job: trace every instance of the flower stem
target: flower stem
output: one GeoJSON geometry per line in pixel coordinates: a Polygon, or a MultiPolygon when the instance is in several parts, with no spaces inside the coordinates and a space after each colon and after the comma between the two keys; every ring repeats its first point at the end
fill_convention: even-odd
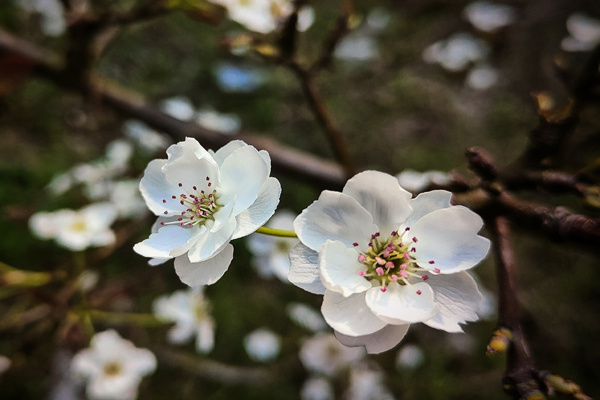
{"type": "Polygon", "coordinates": [[[256,233],[260,233],[266,235],[281,237],[298,238],[297,234],[293,231],[276,229],[263,226],[259,228],[256,232],[256,233]]]}

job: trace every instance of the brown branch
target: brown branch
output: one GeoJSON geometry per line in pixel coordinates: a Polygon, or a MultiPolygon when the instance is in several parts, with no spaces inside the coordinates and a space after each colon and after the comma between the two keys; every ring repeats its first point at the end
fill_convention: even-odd
{"type": "Polygon", "coordinates": [[[509,237],[510,233],[508,220],[504,217],[500,216],[488,222],[491,227],[495,246],[494,253],[497,269],[497,276],[499,291],[499,308],[498,329],[510,332],[511,338],[508,348],[507,366],[503,380],[504,390],[515,399],[533,399],[542,400],[548,392],[546,385],[534,363],[529,353],[529,349],[520,324],[520,306],[517,297],[516,273],[517,269],[512,246],[509,237]]]}
{"type": "Polygon", "coordinates": [[[301,85],[305,97],[312,112],[326,134],[329,144],[333,151],[336,158],[342,166],[345,172],[346,178],[350,178],[351,176],[355,175],[357,171],[347,150],[344,137],[341,131],[337,128],[324,103],[318,90],[311,72],[296,62],[291,62],[287,64],[296,75],[301,85]]]}
{"type": "Polygon", "coordinates": [[[55,54],[44,50],[26,41],[15,37],[0,29],[0,50],[20,55],[31,61],[35,66],[34,73],[52,82],[61,88],[79,93],[85,96],[90,96],[102,105],[107,105],[127,117],[139,119],[153,128],[160,130],[177,139],[181,139],[187,136],[198,138],[206,147],[217,148],[234,139],[241,139],[259,148],[269,151],[271,157],[274,172],[284,174],[312,184],[316,187],[338,189],[345,183],[343,168],[334,163],[296,150],[267,137],[246,133],[233,137],[203,128],[195,124],[181,121],[163,113],[137,93],[120,87],[98,76],[88,82],[74,81],[64,73],[64,62],[55,54]]]}

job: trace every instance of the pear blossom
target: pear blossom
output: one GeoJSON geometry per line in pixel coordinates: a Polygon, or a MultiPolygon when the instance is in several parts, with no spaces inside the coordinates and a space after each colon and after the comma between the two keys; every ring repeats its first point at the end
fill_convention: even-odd
{"type": "Polygon", "coordinates": [[[434,43],[426,48],[423,52],[422,57],[428,63],[438,63],[445,69],[452,72],[458,72],[466,70],[471,63],[475,63],[486,59],[491,50],[489,46],[484,41],[474,38],[470,33],[456,33],[446,40],[442,40],[434,43]]]}
{"type": "Polygon", "coordinates": [[[175,271],[183,282],[190,286],[206,285],[216,282],[226,272],[233,257],[233,247],[228,241],[251,234],[266,222],[273,214],[278,203],[281,189],[278,180],[270,176],[270,159],[267,151],[259,151],[241,141],[232,141],[214,153],[207,151],[192,137],[167,148],[168,159],[156,159],[149,163],[140,182],[140,190],[148,208],[158,217],[149,238],[135,245],[134,249],[138,254],[151,258],[150,264],[155,265],[175,258],[175,271]]]}
{"type": "MultiPolygon", "coordinates": [[[[213,3],[218,4],[226,8],[231,19],[253,31],[266,34],[275,30],[291,15],[294,9],[292,0],[212,0],[213,3]]],[[[314,10],[308,6],[304,6],[299,11],[297,27],[301,31],[305,31],[311,26],[314,20],[314,10]]]]}
{"type": "Polygon", "coordinates": [[[399,369],[406,369],[410,370],[415,369],[422,365],[425,359],[424,353],[419,346],[412,344],[408,344],[402,346],[396,357],[396,367],[399,369]]]}
{"type": "MultiPolygon", "coordinates": [[[[298,239],[255,234],[249,236],[247,242],[248,248],[254,255],[252,260],[252,264],[257,270],[260,276],[267,278],[274,275],[285,283],[289,283],[288,277],[290,263],[289,260],[289,251],[298,243],[298,239]]],[[[293,212],[283,210],[275,213],[266,225],[272,228],[286,230],[293,229],[293,222],[296,216],[293,212]]]]}
{"type": "Polygon", "coordinates": [[[352,366],[350,371],[349,386],[346,391],[344,398],[355,400],[395,400],[395,398],[385,384],[385,376],[379,365],[372,363],[362,362],[352,366]]]}
{"type": "Polygon", "coordinates": [[[198,287],[181,290],[175,292],[170,295],[162,296],[156,299],[153,304],[153,311],[155,316],[162,320],[175,322],[175,326],[170,329],[168,333],[168,341],[174,344],[181,344],[186,342],[190,339],[195,336],[196,340],[196,350],[200,353],[208,353],[214,348],[214,322],[210,314],[210,305],[203,293],[203,286],[198,287]]]}
{"type": "Polygon", "coordinates": [[[0,354],[0,376],[10,368],[11,364],[11,360],[7,357],[0,354]]]}
{"type": "Polygon", "coordinates": [[[320,374],[331,377],[337,374],[341,371],[360,359],[364,358],[365,354],[364,349],[356,347],[345,347],[337,341],[334,335],[330,333],[321,332],[308,339],[302,344],[299,355],[300,360],[306,369],[313,373],[320,374]]]}
{"type": "Polygon", "coordinates": [[[244,337],[243,341],[245,350],[250,358],[255,361],[261,362],[265,362],[273,360],[279,355],[281,343],[281,340],[279,336],[270,330],[264,328],[260,328],[253,331],[244,337]]]}
{"type": "Polygon", "coordinates": [[[327,325],[321,314],[316,310],[309,306],[301,303],[292,302],[286,306],[286,312],[289,318],[299,326],[314,333],[316,332],[326,330],[327,325]]]}
{"type": "Polygon", "coordinates": [[[170,139],[165,135],[153,130],[143,123],[135,120],[127,120],[123,126],[123,130],[127,138],[133,141],[133,143],[144,151],[151,153],[161,150],[165,150],[171,143],[170,139]]]}
{"type": "Polygon", "coordinates": [[[196,122],[202,127],[226,134],[235,134],[241,128],[241,120],[237,115],[228,113],[220,113],[210,108],[206,108],[197,111],[196,116],[196,122]]]}
{"type": "Polygon", "coordinates": [[[53,239],[61,246],[73,251],[80,251],[90,247],[106,246],[115,242],[115,234],[109,227],[115,220],[117,216],[116,209],[111,203],[95,203],[78,210],[64,209],[51,212],[38,212],[29,219],[29,227],[35,235],[42,239],[53,239]]]}
{"type": "Polygon", "coordinates": [[[301,389],[300,396],[301,400],[335,400],[334,390],[333,386],[327,378],[321,377],[311,377],[305,381],[301,389]]]}
{"type": "Polygon", "coordinates": [[[466,78],[466,85],[471,88],[475,90],[486,90],[494,86],[499,80],[499,75],[498,70],[489,65],[485,64],[480,64],[471,69],[468,74],[466,78]]]}
{"type": "Polygon", "coordinates": [[[574,13],[567,19],[566,24],[567,29],[570,35],[562,40],[561,45],[562,49],[569,52],[588,51],[590,50],[600,42],[600,20],[595,19],[584,13],[574,13]]]}
{"type": "Polygon", "coordinates": [[[406,169],[396,176],[401,187],[414,193],[420,192],[427,188],[430,184],[445,185],[450,183],[450,179],[447,173],[441,171],[433,170],[421,172],[411,169],[406,169]]]}
{"type": "Polygon", "coordinates": [[[146,215],[148,211],[144,204],[144,202],[139,193],[139,180],[129,179],[113,182],[110,186],[110,200],[116,209],[119,217],[122,218],[131,218],[140,217],[146,215]]]}
{"type": "Polygon", "coordinates": [[[131,400],[137,397],[138,387],[143,377],[152,373],[156,368],[157,362],[153,353],[146,349],[136,348],[132,342],[124,339],[114,330],[108,330],[94,335],[90,343],[90,347],[81,351],[74,356],[71,362],[71,371],[75,376],[87,379],[86,393],[90,399],[100,399],[131,400]]]}
{"type": "Polygon", "coordinates": [[[195,115],[195,111],[194,107],[188,98],[181,96],[165,99],[159,104],[159,106],[163,112],[173,117],[181,120],[188,121],[192,119],[195,115]]]}
{"type": "Polygon", "coordinates": [[[506,5],[496,4],[486,1],[478,1],[468,5],[463,11],[464,17],[477,29],[483,32],[488,32],[493,33],[514,22],[516,16],[515,10],[513,7],[506,5]]]}
{"type": "Polygon", "coordinates": [[[477,214],[462,206],[451,206],[451,192],[439,190],[424,193],[411,200],[411,194],[402,188],[394,176],[374,171],[366,171],[355,176],[347,182],[342,192],[326,191],[297,217],[293,227],[301,242],[290,253],[291,265],[289,278],[292,283],[312,293],[324,295],[321,311],[326,321],[334,330],[341,343],[350,346],[365,346],[368,352],[377,353],[391,349],[404,337],[411,323],[422,322],[431,327],[451,332],[461,332],[460,323],[477,320],[477,313],[482,297],[473,278],[466,271],[479,263],[488,253],[490,242],[477,234],[484,224],[477,214]]]}
{"type": "Polygon", "coordinates": [[[41,16],[41,26],[42,32],[50,36],[59,36],[63,34],[66,28],[66,24],[63,5],[60,0],[14,0],[15,3],[28,11],[39,13],[41,16]]]}

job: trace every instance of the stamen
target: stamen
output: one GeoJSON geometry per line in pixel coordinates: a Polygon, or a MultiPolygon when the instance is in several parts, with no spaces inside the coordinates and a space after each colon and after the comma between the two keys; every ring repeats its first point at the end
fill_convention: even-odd
{"type": "Polygon", "coordinates": [[[420,295],[422,294],[421,290],[417,290],[416,292],[419,296],[420,295]]]}
{"type": "Polygon", "coordinates": [[[442,271],[438,268],[434,268],[433,271],[434,272],[438,274],[442,271]]]}
{"type": "Polygon", "coordinates": [[[429,279],[429,276],[427,275],[423,275],[422,278],[423,281],[425,281],[429,279]]]}
{"type": "Polygon", "coordinates": [[[418,241],[416,237],[413,237],[412,240],[414,243],[417,243],[418,241]]]}
{"type": "Polygon", "coordinates": [[[355,247],[357,247],[359,244],[356,242],[354,242],[353,245],[355,247]]]}
{"type": "Polygon", "coordinates": [[[382,267],[377,267],[379,268],[375,268],[377,269],[375,270],[378,275],[382,276],[384,273],[384,271],[382,267]]]}
{"type": "Polygon", "coordinates": [[[366,261],[366,257],[362,254],[359,254],[358,259],[360,262],[364,263],[366,261]]]}
{"type": "Polygon", "coordinates": [[[384,265],[386,262],[385,260],[380,257],[375,257],[376,262],[380,265],[384,265]]]}
{"type": "Polygon", "coordinates": [[[379,289],[383,292],[386,292],[387,288],[385,287],[381,287],[381,289],[379,289]]]}

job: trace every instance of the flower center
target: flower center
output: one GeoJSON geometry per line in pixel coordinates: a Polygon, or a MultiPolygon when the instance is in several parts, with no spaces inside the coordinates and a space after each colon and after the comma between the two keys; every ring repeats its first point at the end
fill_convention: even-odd
{"type": "MultiPolygon", "coordinates": [[[[417,237],[407,240],[404,238],[410,229],[406,227],[405,231],[400,234],[396,231],[391,232],[390,236],[386,240],[381,240],[379,231],[372,235],[366,252],[360,252],[358,256],[359,261],[365,266],[364,270],[359,271],[359,275],[364,277],[370,281],[375,281],[381,286],[381,290],[385,293],[387,286],[392,282],[396,282],[403,286],[411,284],[409,280],[419,279],[424,281],[430,278],[426,273],[430,270],[419,266],[419,262],[424,262],[416,259],[413,255],[416,251],[416,245],[418,241],[417,237]]],[[[441,271],[435,267],[432,271],[437,274],[441,271]]],[[[434,260],[424,261],[429,264],[434,264],[434,260]]],[[[354,247],[358,246],[358,243],[354,243],[354,247]]],[[[421,294],[419,290],[416,294],[421,294]]]]}
{"type": "Polygon", "coordinates": [[[104,375],[111,376],[115,376],[121,373],[122,369],[122,366],[117,362],[110,362],[106,364],[105,364],[103,369],[104,375]]]}
{"type": "MultiPolygon", "coordinates": [[[[177,201],[181,209],[179,218],[175,221],[167,222],[161,222],[162,225],[178,224],[182,226],[204,225],[209,220],[214,220],[214,215],[222,206],[218,201],[217,190],[198,190],[198,186],[194,185],[190,189],[183,188],[183,184],[179,182],[178,186],[186,193],[175,194],[171,196],[171,201],[177,201]]],[[[208,189],[212,186],[210,179],[207,175],[206,180],[208,189]]],[[[163,214],[168,215],[170,211],[165,211],[163,214]]],[[[163,199],[163,203],[167,203],[167,199],[163,199]]]]}

